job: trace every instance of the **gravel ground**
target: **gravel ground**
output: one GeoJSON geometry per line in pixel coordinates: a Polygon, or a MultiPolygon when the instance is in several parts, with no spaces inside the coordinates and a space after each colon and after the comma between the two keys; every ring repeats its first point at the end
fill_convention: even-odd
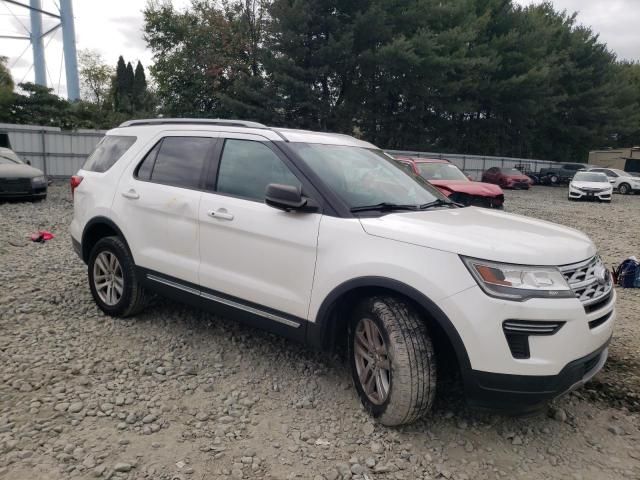
{"type": "MultiPolygon", "coordinates": [[[[45,203],[0,203],[0,478],[239,479],[243,478],[366,479],[556,479],[640,478],[640,371],[638,367],[640,291],[619,290],[619,321],[607,367],[585,388],[555,401],[546,415],[522,419],[468,410],[456,386],[441,390],[431,416],[409,427],[392,429],[373,424],[360,406],[342,359],[309,350],[293,343],[162,299],[135,319],[115,320],[104,316],[95,306],[86,283],[86,266],[73,254],[67,230],[72,210],[67,185],[53,185],[45,203]],[[53,231],[58,237],[45,244],[32,244],[25,236],[41,227],[53,231]]],[[[529,192],[507,192],[507,210],[557,222],[587,231],[596,242],[608,265],[640,250],[640,236],[628,219],[639,217],[640,197],[615,197],[612,205],[567,203],[565,188],[538,187],[529,192]]]]}

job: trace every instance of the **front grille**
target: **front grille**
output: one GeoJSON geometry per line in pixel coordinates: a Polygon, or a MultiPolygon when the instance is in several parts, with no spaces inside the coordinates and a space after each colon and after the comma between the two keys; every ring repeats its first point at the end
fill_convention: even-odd
{"type": "Polygon", "coordinates": [[[0,178],[0,193],[25,193],[31,191],[31,180],[28,178],[0,178]]]}
{"type": "Polygon", "coordinates": [[[562,273],[575,295],[582,303],[586,311],[593,311],[591,306],[595,304],[601,304],[611,293],[613,287],[611,276],[598,255],[588,260],[575,264],[559,267],[562,273]]]}

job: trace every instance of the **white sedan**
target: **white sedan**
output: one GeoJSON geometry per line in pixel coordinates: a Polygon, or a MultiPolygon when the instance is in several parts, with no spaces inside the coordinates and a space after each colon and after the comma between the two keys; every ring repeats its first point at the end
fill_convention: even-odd
{"type": "Polygon", "coordinates": [[[640,178],[632,176],[632,175],[625,171],[613,168],[589,168],[589,172],[597,172],[604,173],[608,178],[613,187],[621,194],[640,193],[640,178]]]}
{"type": "Polygon", "coordinates": [[[568,200],[575,200],[584,199],[591,200],[595,200],[607,202],[611,202],[613,190],[613,186],[611,185],[607,176],[603,173],[587,171],[578,171],[575,175],[569,185],[568,200]]]}

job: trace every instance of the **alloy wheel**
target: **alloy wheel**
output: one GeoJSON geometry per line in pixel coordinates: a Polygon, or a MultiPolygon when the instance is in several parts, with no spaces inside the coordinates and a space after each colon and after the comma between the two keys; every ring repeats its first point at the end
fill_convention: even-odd
{"type": "Polygon", "coordinates": [[[117,304],[122,297],[124,289],[124,278],[121,266],[116,255],[108,251],[103,251],[95,258],[93,269],[93,280],[95,289],[100,299],[108,306],[113,306],[117,304]]]}
{"type": "Polygon", "coordinates": [[[356,369],[362,389],[369,400],[376,405],[382,405],[387,399],[390,391],[391,365],[386,344],[380,330],[374,321],[363,317],[357,324],[354,337],[354,352],[356,369]]]}

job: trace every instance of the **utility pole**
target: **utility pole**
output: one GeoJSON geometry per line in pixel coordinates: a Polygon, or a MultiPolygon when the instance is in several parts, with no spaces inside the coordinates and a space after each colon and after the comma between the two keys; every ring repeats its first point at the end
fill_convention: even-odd
{"type": "Polygon", "coordinates": [[[47,87],[45,56],[45,52],[43,43],[41,5],[41,0],[30,0],[30,14],[31,28],[30,39],[32,47],[35,78],[35,83],[47,87]]]}
{"type": "Polygon", "coordinates": [[[67,85],[67,93],[69,101],[74,101],[80,99],[76,45],[75,30],[73,13],[72,0],[60,0],[60,9],[63,38],[63,44],[65,64],[65,70],[67,85]]]}

